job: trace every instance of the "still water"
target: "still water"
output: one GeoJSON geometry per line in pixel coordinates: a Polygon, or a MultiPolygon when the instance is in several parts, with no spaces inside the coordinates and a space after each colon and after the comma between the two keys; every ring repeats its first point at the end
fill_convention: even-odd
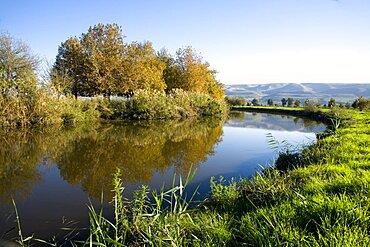
{"type": "Polygon", "coordinates": [[[191,183],[193,187],[199,186],[200,195],[205,196],[209,190],[210,176],[230,178],[244,178],[253,176],[256,172],[272,164],[276,154],[268,145],[266,134],[271,134],[279,141],[285,140],[295,146],[312,143],[315,139],[315,133],[325,131],[325,125],[310,120],[288,116],[239,112],[231,113],[229,118],[225,123],[215,120],[200,120],[139,122],[102,123],[91,126],[80,126],[73,128],[50,128],[42,130],[20,131],[0,134],[0,239],[10,239],[17,235],[11,198],[15,199],[21,219],[23,234],[28,236],[34,232],[36,237],[47,239],[55,235],[59,238],[67,233],[63,228],[88,227],[88,204],[99,205],[102,193],[109,212],[109,201],[112,195],[112,174],[120,167],[125,188],[125,196],[129,197],[135,189],[144,184],[157,189],[164,185],[169,187],[175,174],[186,176],[193,167],[198,170],[191,183]]]}

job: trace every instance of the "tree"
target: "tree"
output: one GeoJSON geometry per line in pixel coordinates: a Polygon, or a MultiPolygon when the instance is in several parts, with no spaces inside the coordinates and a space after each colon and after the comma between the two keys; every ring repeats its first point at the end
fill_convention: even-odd
{"type": "Polygon", "coordinates": [[[352,107],[356,109],[357,108],[361,110],[361,111],[370,107],[370,100],[366,100],[366,98],[362,96],[361,96],[353,102],[352,107]]]}
{"type": "Polygon", "coordinates": [[[252,105],[255,106],[259,106],[260,104],[258,99],[254,98],[252,101],[252,105]]]}
{"type": "Polygon", "coordinates": [[[246,99],[241,97],[225,97],[225,99],[226,103],[230,105],[231,106],[242,106],[246,104],[246,99]]]}
{"type": "Polygon", "coordinates": [[[282,105],[283,107],[286,106],[287,102],[288,101],[284,98],[281,99],[282,105]]]}
{"type": "Polygon", "coordinates": [[[299,100],[295,100],[294,103],[295,108],[296,107],[300,107],[301,103],[299,100]]]}
{"type": "Polygon", "coordinates": [[[82,35],[80,41],[82,48],[82,55],[84,59],[83,64],[85,70],[84,72],[85,76],[84,77],[86,85],[86,94],[91,95],[102,94],[107,95],[116,94],[118,90],[116,89],[123,83],[125,68],[124,64],[125,58],[125,49],[126,47],[123,41],[122,29],[116,24],[100,24],[90,27],[87,33],[82,35]]]}
{"type": "Polygon", "coordinates": [[[287,103],[289,107],[292,107],[294,102],[294,99],[290,97],[287,99],[287,103]]]}
{"type": "Polygon", "coordinates": [[[77,96],[82,94],[81,90],[85,77],[83,62],[85,60],[81,45],[77,38],[70,38],[60,45],[58,49],[58,53],[53,67],[51,71],[51,82],[55,88],[60,88],[62,87],[66,89],[62,90],[65,94],[72,93],[77,99],[77,96]],[[65,82],[58,79],[61,78],[68,78],[69,80],[65,82]]]}
{"type": "MultiPolygon", "coordinates": [[[[79,38],[70,38],[60,45],[54,66],[57,75],[63,77],[66,75],[71,79],[69,88],[75,96],[82,95],[92,96],[98,94],[110,95],[117,92],[124,80],[124,74],[125,68],[124,64],[125,58],[125,47],[121,28],[115,24],[100,24],[89,28],[88,32],[84,34],[79,38]]],[[[57,79],[54,83],[58,83],[57,79]]]]}
{"type": "Polygon", "coordinates": [[[163,73],[165,82],[167,86],[167,92],[175,88],[179,88],[184,90],[209,94],[211,96],[217,99],[222,99],[224,95],[222,84],[216,80],[216,71],[209,68],[209,64],[207,62],[203,62],[203,58],[199,55],[190,47],[177,50],[175,59],[172,57],[163,49],[159,55],[160,60],[166,62],[166,67],[163,73]]]}
{"type": "Polygon", "coordinates": [[[330,108],[334,108],[336,106],[336,102],[334,98],[331,98],[328,102],[328,107],[330,108]]]}
{"type": "Polygon", "coordinates": [[[0,91],[3,98],[7,99],[11,97],[20,97],[29,96],[36,90],[37,78],[36,71],[39,64],[39,59],[33,54],[28,46],[23,41],[13,38],[8,33],[0,34],[0,91]]]}
{"type": "Polygon", "coordinates": [[[273,106],[273,100],[271,98],[267,100],[267,104],[270,106],[273,106]]]}
{"type": "Polygon", "coordinates": [[[134,42],[127,46],[125,54],[126,56],[124,66],[126,69],[124,72],[124,76],[123,83],[117,85],[118,93],[124,94],[129,91],[134,91],[140,89],[153,90],[157,90],[162,91],[167,87],[164,80],[163,75],[166,63],[159,58],[156,53],[151,42],[146,42],[142,43],[134,42]]]}

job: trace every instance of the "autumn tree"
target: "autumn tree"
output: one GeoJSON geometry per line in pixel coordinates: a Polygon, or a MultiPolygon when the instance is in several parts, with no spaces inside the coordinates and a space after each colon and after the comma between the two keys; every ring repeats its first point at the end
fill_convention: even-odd
{"type": "Polygon", "coordinates": [[[223,99],[224,94],[222,84],[215,79],[216,71],[210,69],[208,63],[202,61],[202,57],[195,53],[191,47],[177,50],[175,59],[164,50],[157,54],[150,42],[124,44],[121,28],[115,24],[100,24],[89,28],[88,32],[84,34],[79,38],[70,38],[60,45],[54,66],[53,85],[57,88],[64,88],[66,92],[71,91],[76,97],[80,95],[93,96],[99,94],[109,96],[113,94],[118,95],[131,95],[135,91],[139,89],[162,91],[166,89],[180,88],[187,91],[205,93],[217,99],[223,99]],[[70,82],[66,84],[65,78],[69,78],[70,82]]]}
{"type": "Polygon", "coordinates": [[[8,33],[0,34],[0,92],[3,99],[7,99],[11,97],[23,97],[28,96],[36,90],[37,79],[36,70],[39,64],[38,58],[33,54],[28,46],[23,41],[13,38],[8,33]]]}
{"type": "Polygon", "coordinates": [[[123,84],[124,72],[124,58],[125,46],[121,28],[115,24],[100,24],[89,28],[88,32],[84,34],[79,38],[70,38],[63,43],[59,47],[54,68],[60,76],[68,75],[71,79],[69,88],[75,96],[80,95],[85,95],[92,96],[98,94],[110,95],[117,92],[118,85],[123,84]]]}
{"type": "Polygon", "coordinates": [[[71,93],[76,97],[82,94],[82,87],[86,78],[86,73],[84,63],[84,56],[81,44],[77,38],[70,38],[60,45],[58,49],[58,53],[53,67],[50,73],[52,85],[56,88],[64,88],[60,90],[66,94],[71,93]],[[59,80],[59,78],[68,78],[68,81],[59,80]]]}
{"type": "Polygon", "coordinates": [[[123,82],[124,69],[123,63],[124,59],[125,45],[123,41],[122,29],[116,24],[99,24],[93,27],[90,27],[87,33],[83,34],[80,41],[83,49],[82,52],[85,60],[84,63],[86,76],[85,78],[86,88],[89,95],[94,95],[99,94],[110,95],[116,93],[119,85],[123,82]]]}
{"type": "Polygon", "coordinates": [[[188,91],[205,93],[217,99],[222,99],[224,95],[222,84],[216,80],[216,71],[209,68],[209,64],[207,62],[203,62],[203,58],[199,55],[190,47],[177,49],[176,55],[175,59],[163,50],[159,55],[160,59],[166,63],[166,68],[164,71],[164,79],[167,85],[167,90],[169,91],[174,88],[179,88],[188,91]]]}
{"type": "Polygon", "coordinates": [[[166,84],[163,76],[163,72],[166,67],[166,63],[159,58],[158,57],[151,43],[147,42],[142,43],[134,42],[127,46],[125,53],[125,60],[123,64],[125,68],[123,81],[124,83],[117,85],[118,93],[124,94],[130,91],[134,91],[138,89],[155,90],[163,91],[166,87],[166,84]]]}
{"type": "Polygon", "coordinates": [[[294,103],[295,108],[296,107],[300,107],[301,103],[300,100],[295,100],[294,103]]]}

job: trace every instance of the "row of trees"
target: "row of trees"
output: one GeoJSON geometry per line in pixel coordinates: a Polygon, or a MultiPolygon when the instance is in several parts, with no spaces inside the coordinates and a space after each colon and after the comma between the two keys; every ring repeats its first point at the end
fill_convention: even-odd
{"type": "Polygon", "coordinates": [[[217,99],[223,99],[223,86],[215,79],[216,71],[210,69],[208,64],[190,47],[178,49],[175,56],[170,55],[165,48],[157,53],[150,42],[133,42],[129,44],[125,43],[121,28],[116,24],[99,24],[89,28],[87,33],[82,34],[79,38],[75,37],[68,39],[60,45],[54,66],[51,73],[53,84],[60,94],[73,94],[74,96],[117,95],[131,96],[138,89],[166,91],[177,88],[195,92],[206,93],[217,99]]]}
{"type": "MultiPolygon", "coordinates": [[[[327,104],[322,105],[320,100],[312,100],[306,99],[304,103],[304,107],[311,107],[316,108],[325,107],[332,108],[336,107],[345,108],[351,108],[358,109],[362,110],[370,108],[370,99],[366,99],[365,97],[361,96],[359,98],[354,100],[353,103],[349,103],[344,104],[340,103],[339,106],[334,98],[330,99],[327,104]]],[[[256,98],[252,99],[249,103],[245,98],[237,97],[225,97],[226,102],[230,105],[236,106],[241,105],[256,106],[260,106],[264,104],[256,98]]],[[[301,100],[293,100],[295,99],[290,97],[288,98],[281,98],[281,106],[286,107],[284,106],[293,107],[301,107],[301,100]]],[[[274,104],[274,100],[270,98],[266,102],[268,106],[278,106],[278,104],[274,104]]]]}

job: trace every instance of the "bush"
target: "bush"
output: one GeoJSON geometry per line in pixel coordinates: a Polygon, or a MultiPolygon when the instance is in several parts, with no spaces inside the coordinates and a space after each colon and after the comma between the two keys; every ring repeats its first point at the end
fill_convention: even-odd
{"type": "Polygon", "coordinates": [[[242,106],[246,104],[246,99],[241,97],[225,97],[225,101],[228,105],[233,106],[242,106]]]}
{"type": "Polygon", "coordinates": [[[171,91],[167,96],[164,92],[139,90],[131,99],[126,102],[126,107],[127,117],[133,119],[161,119],[182,118],[196,116],[220,116],[225,113],[224,102],[216,100],[205,94],[184,91],[180,89],[176,89],[171,91]]]}
{"type": "Polygon", "coordinates": [[[299,167],[303,165],[303,161],[301,153],[297,152],[294,152],[286,151],[284,152],[280,152],[279,155],[278,159],[276,160],[275,165],[276,169],[280,170],[281,171],[285,171],[293,169],[299,167]]]}

